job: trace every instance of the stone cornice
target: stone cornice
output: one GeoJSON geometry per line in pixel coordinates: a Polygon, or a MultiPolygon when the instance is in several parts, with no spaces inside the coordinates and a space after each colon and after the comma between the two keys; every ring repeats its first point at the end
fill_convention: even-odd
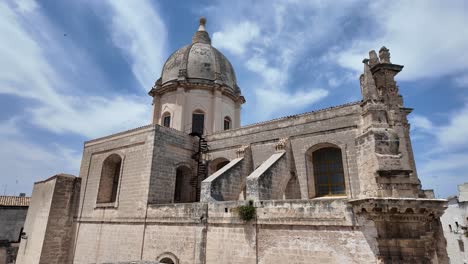
{"type": "Polygon", "coordinates": [[[157,82],[147,94],[153,97],[160,96],[166,93],[177,90],[177,88],[182,87],[185,91],[192,90],[206,90],[212,92],[216,91],[220,91],[224,95],[228,97],[237,103],[241,104],[245,103],[245,98],[237,91],[229,86],[216,83],[214,81],[198,80],[192,79],[188,81],[172,81],[168,82],[163,85],[157,82]]]}

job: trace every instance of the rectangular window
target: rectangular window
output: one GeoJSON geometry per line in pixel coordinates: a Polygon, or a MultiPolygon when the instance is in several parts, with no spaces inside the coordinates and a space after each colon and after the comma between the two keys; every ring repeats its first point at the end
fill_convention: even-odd
{"type": "Polygon", "coordinates": [[[192,116],[192,133],[198,133],[199,135],[203,135],[204,129],[204,114],[198,113],[194,113],[192,116]]]}
{"type": "Polygon", "coordinates": [[[230,121],[225,119],[224,122],[224,130],[229,130],[230,128],[230,121]]]}
{"type": "Polygon", "coordinates": [[[170,121],[171,117],[169,116],[165,116],[163,120],[163,125],[166,127],[170,127],[170,121]]]}

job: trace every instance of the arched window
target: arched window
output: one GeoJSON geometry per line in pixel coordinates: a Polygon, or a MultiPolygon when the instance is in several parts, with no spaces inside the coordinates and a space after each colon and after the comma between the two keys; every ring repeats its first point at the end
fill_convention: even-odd
{"type": "Polygon", "coordinates": [[[228,161],[225,161],[218,163],[216,167],[216,171],[220,170],[222,168],[230,162],[228,161]]]}
{"type": "Polygon", "coordinates": [[[315,186],[316,196],[320,196],[337,195],[345,194],[345,184],[343,166],[341,149],[334,147],[325,147],[317,150],[312,153],[312,161],[313,171],[315,182],[315,186]]]}
{"type": "Polygon", "coordinates": [[[284,193],[284,199],[299,199],[301,198],[299,182],[295,173],[293,172],[291,172],[291,176],[285,188],[284,193]]]}
{"type": "Polygon", "coordinates": [[[101,175],[98,193],[97,199],[97,203],[112,203],[116,201],[121,170],[122,162],[122,158],[116,154],[112,154],[104,160],[102,167],[101,175]]]}
{"type": "Polygon", "coordinates": [[[164,124],[161,124],[165,127],[170,127],[171,121],[171,117],[170,113],[167,112],[163,114],[162,123],[164,124]]]}
{"type": "Polygon", "coordinates": [[[159,261],[159,263],[170,264],[175,264],[173,260],[167,257],[164,258],[159,261]]]}
{"type": "Polygon", "coordinates": [[[201,110],[197,110],[193,112],[192,117],[192,133],[196,133],[200,135],[203,135],[204,129],[204,112],[201,111],[201,110]]]}
{"type": "Polygon", "coordinates": [[[230,162],[228,159],[221,157],[215,159],[211,161],[210,162],[208,168],[209,169],[208,171],[210,175],[214,173],[226,165],[230,162]]]}
{"type": "Polygon", "coordinates": [[[228,130],[232,128],[231,126],[232,122],[230,117],[228,116],[227,115],[224,119],[224,130],[228,130]]]}
{"type": "Polygon", "coordinates": [[[187,203],[196,201],[196,187],[191,183],[193,174],[190,168],[183,166],[179,166],[176,170],[176,177],[174,197],[174,203],[187,203]]]}

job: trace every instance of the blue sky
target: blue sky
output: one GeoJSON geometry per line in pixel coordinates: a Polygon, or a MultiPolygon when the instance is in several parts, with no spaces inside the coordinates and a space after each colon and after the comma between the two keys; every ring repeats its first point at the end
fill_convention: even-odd
{"type": "Polygon", "coordinates": [[[359,100],[360,94],[358,77],[363,67],[361,62],[371,48],[377,50],[384,45],[390,49],[392,62],[406,66],[397,78],[406,106],[415,109],[411,116],[412,141],[419,175],[424,188],[434,188],[438,197],[456,194],[456,185],[468,181],[468,5],[466,1],[301,1],[297,0],[231,1],[163,1],[87,0],[65,1],[3,0],[0,6],[0,193],[15,194],[22,192],[31,193],[33,183],[60,172],[78,175],[84,140],[148,124],[151,117],[151,99],[146,93],[158,78],[164,61],[173,51],[190,42],[201,15],[207,17],[207,27],[214,45],[228,57],[235,68],[239,85],[247,101],[242,110],[242,124],[246,124],[359,100]]]}

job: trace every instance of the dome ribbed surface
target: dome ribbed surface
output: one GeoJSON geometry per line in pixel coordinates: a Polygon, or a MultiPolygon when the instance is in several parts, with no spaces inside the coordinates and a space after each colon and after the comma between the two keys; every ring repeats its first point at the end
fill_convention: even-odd
{"type": "Polygon", "coordinates": [[[163,86],[170,82],[180,80],[181,78],[193,83],[216,84],[228,86],[236,93],[240,91],[238,87],[234,70],[231,64],[223,54],[211,45],[211,41],[208,34],[204,29],[204,25],[201,24],[199,30],[195,33],[191,44],[184,46],[173,53],[167,60],[164,65],[161,76],[161,85],[163,86]]]}

